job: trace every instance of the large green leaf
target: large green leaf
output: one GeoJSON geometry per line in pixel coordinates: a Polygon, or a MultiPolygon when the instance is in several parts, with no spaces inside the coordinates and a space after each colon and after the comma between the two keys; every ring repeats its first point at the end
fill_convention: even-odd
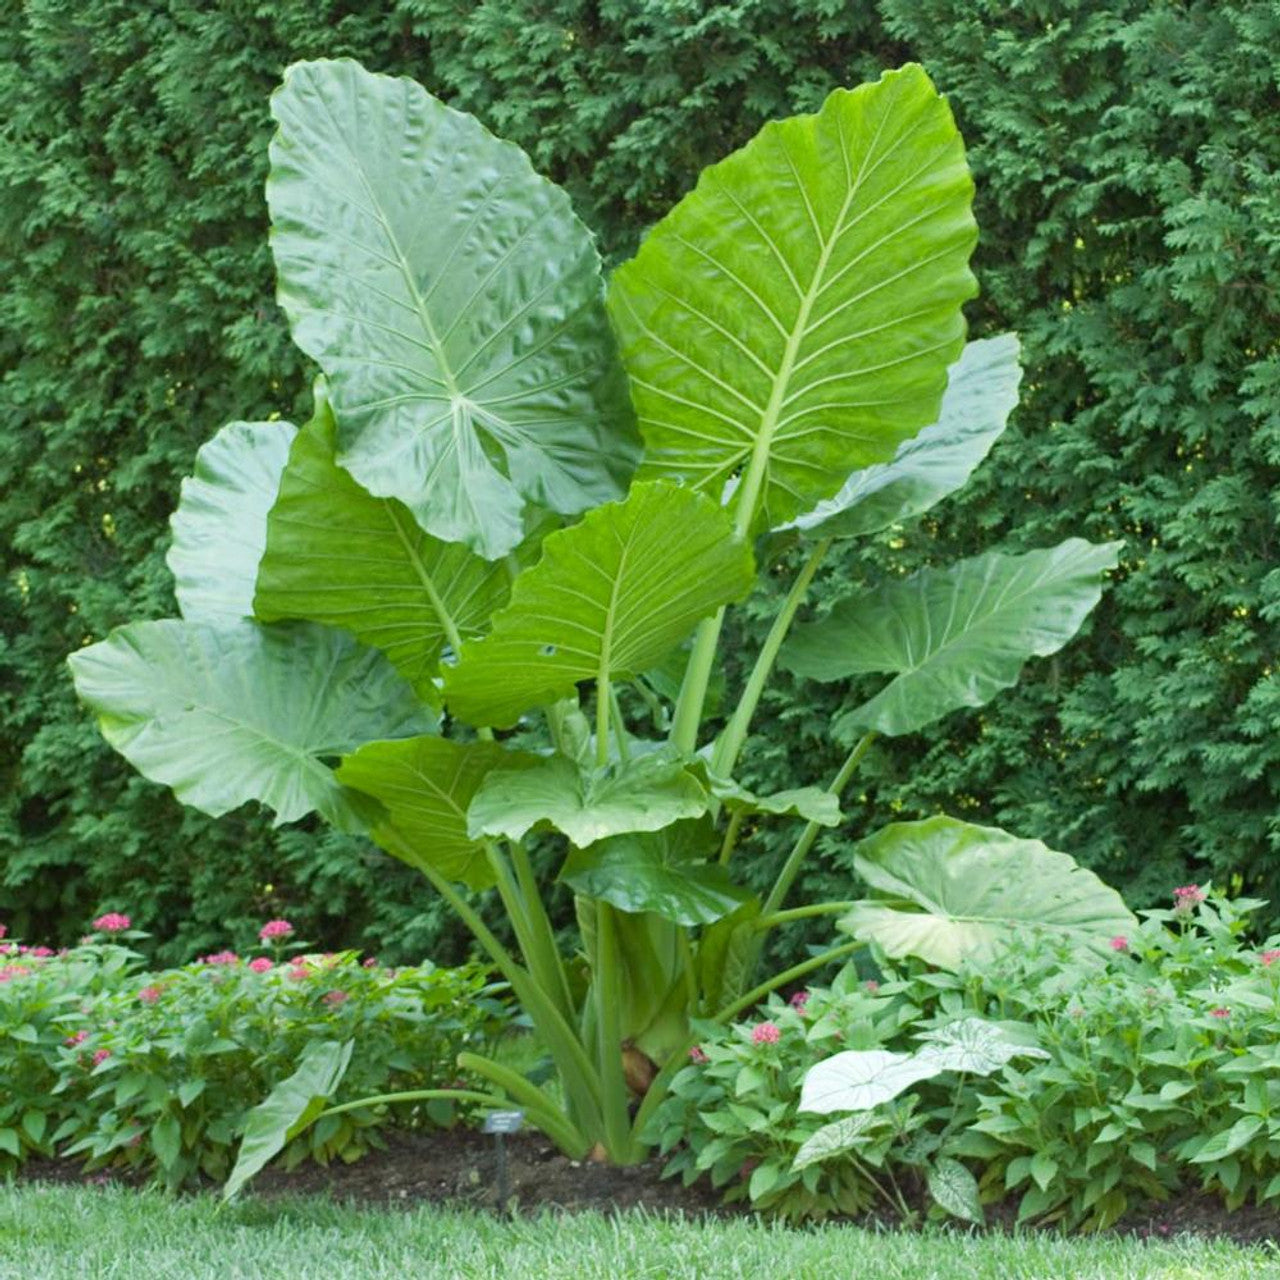
{"type": "Polygon", "coordinates": [[[1017,403],[1021,371],[1018,361],[1019,346],[1016,336],[1010,334],[968,343],[957,362],[951,366],[937,421],[899,446],[892,461],[853,472],[839,492],[791,523],[810,537],[845,537],[871,533],[926,511],[943,498],[960,489],[1003,432],[1009,415],[1017,403]]]}
{"type": "Polygon", "coordinates": [[[275,500],[295,430],[290,423],[278,422],[233,422],[224,427],[197,452],[193,475],[182,481],[180,502],[170,521],[174,539],[167,556],[181,613],[188,621],[210,623],[233,622],[253,615],[254,584],[267,536],[267,514],[275,500]]]}
{"type": "Polygon", "coordinates": [[[262,619],[303,618],[343,628],[364,642],[382,650],[425,700],[438,701],[435,679],[443,650],[481,632],[495,608],[506,600],[510,579],[506,564],[486,561],[461,544],[443,542],[424,532],[404,505],[394,499],[373,497],[335,462],[336,426],[328,405],[320,399],[314,419],[295,438],[275,503],[266,521],[266,546],[258,573],[254,610],[262,619]]]}
{"type": "Polygon", "coordinates": [[[387,816],[373,828],[372,837],[386,850],[414,867],[429,866],[448,878],[481,890],[494,884],[483,841],[468,834],[467,809],[489,773],[500,770],[513,777],[519,769],[536,767],[541,761],[538,756],[510,750],[495,742],[458,743],[429,736],[398,741],[370,742],[344,759],[337,771],[338,780],[381,801],[387,816]]]}
{"type": "Polygon", "coordinates": [[[1000,690],[1015,684],[1026,660],[1056,652],[1073,637],[1102,594],[1102,572],[1115,567],[1121,542],[1096,545],[1072,538],[1058,547],[1014,556],[990,553],[941,570],[928,569],[842,601],[825,620],[797,628],[783,650],[781,662],[795,673],[825,682],[870,672],[897,672],[896,678],[868,702],[845,714],[836,731],[872,729],[890,735],[908,734],[960,707],[984,705],[1000,690]]]}
{"type": "Polygon", "coordinates": [[[340,461],[371,494],[400,499],[427,531],[445,541],[463,541],[488,558],[497,558],[521,542],[524,502],[575,514],[619,494],[635,463],[636,449],[630,409],[602,304],[600,264],[589,233],[573,214],[566,194],[534,173],[523,151],[490,135],[475,119],[444,106],[413,81],[369,74],[351,60],[295,63],[271,103],[279,129],[271,144],[267,190],[280,299],[296,341],[328,375],[340,433],[340,461]]]}
{"type": "Polygon", "coordinates": [[[254,799],[274,809],[277,823],[292,821],[316,810],[341,829],[362,830],[372,808],[337,782],[328,762],[370,740],[431,732],[435,720],[384,656],[340,632],[307,624],[265,628],[246,621],[218,626],[166,620],[130,624],[68,658],[78,695],[97,716],[103,736],[146,777],[171,787],[178,799],[215,817],[254,799]]]}
{"type": "Polygon", "coordinates": [[[706,497],[671,483],[651,482],[634,485],[626,500],[596,508],[576,526],[550,534],[543,543],[543,560],[517,577],[509,605],[494,617],[490,635],[464,644],[460,663],[445,672],[445,696],[451,712],[474,725],[509,727],[526,710],[573,694],[578,680],[627,677],[653,667],[706,616],[749,592],[755,573],[749,548],[734,540],[726,512],[706,497]]]}
{"type": "Polygon", "coordinates": [[[496,771],[485,779],[468,809],[468,829],[471,837],[501,836],[520,841],[530,829],[550,827],[566,835],[574,845],[585,846],[622,833],[655,831],[681,819],[701,817],[710,803],[707,791],[680,759],[656,751],[624,764],[619,762],[600,770],[583,768],[562,756],[551,756],[537,765],[515,772],[496,771]]]}
{"type": "Polygon", "coordinates": [[[768,124],[750,144],[702,173],[696,189],[650,232],[635,259],[614,272],[608,306],[620,340],[646,447],[642,475],[675,476],[719,498],[725,483],[742,472],[741,495],[760,489],[767,526],[776,527],[838,491],[852,468],[889,460],[897,444],[935,419],[951,362],[963,345],[962,303],[976,291],[967,263],[977,235],[971,212],[972,185],[950,109],[918,66],[911,65],[852,91],[834,91],[819,113],[768,124]]]}
{"type": "Polygon", "coordinates": [[[311,1125],[332,1099],[345,1074],[353,1052],[354,1041],[315,1040],[304,1046],[296,1071],[275,1086],[265,1100],[249,1111],[236,1163],[223,1190],[223,1199],[228,1201],[234,1198],[248,1181],[282,1150],[289,1141],[311,1125]]]}
{"type": "Polygon", "coordinates": [[[811,786],[786,790],[762,796],[753,793],[731,779],[724,779],[707,774],[711,792],[729,811],[799,817],[830,827],[839,825],[842,819],[838,797],[826,789],[811,786]]]}
{"type": "Polygon", "coordinates": [[[877,896],[857,903],[839,923],[844,931],[879,946],[891,959],[915,955],[934,965],[954,971],[963,961],[987,962],[1020,937],[1034,932],[1103,950],[1111,938],[1131,932],[1136,922],[1118,894],[1068,855],[1051,850],[1039,841],[1019,838],[1001,830],[970,824],[943,815],[924,820],[887,826],[855,847],[854,867],[877,896]]]}
{"type": "Polygon", "coordinates": [[[581,895],[601,899],[628,913],[650,912],[683,926],[708,925],[740,907],[750,895],[731,881],[725,869],[707,858],[714,850],[714,832],[708,820],[679,822],[660,831],[615,836],[584,849],[572,849],[559,877],[581,895]]]}

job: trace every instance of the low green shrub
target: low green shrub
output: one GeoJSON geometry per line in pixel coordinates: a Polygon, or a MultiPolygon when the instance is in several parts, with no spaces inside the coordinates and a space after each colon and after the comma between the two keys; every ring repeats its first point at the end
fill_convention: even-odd
{"type": "Polygon", "coordinates": [[[980,1219],[980,1206],[1016,1194],[1018,1219],[1094,1229],[1111,1225],[1129,1208],[1197,1185],[1233,1207],[1280,1197],[1280,938],[1255,945],[1246,940],[1247,914],[1262,904],[1185,887],[1175,892],[1173,909],[1153,910],[1103,958],[1040,938],[979,965],[968,960],[952,973],[909,962],[864,982],[850,964],[833,983],[763,1007],[763,1020],[725,1028],[706,1023],[704,1040],[673,1082],[671,1096],[656,1112],[650,1137],[672,1156],[665,1171],[690,1183],[704,1174],[727,1195],[794,1220],[862,1210],[880,1199],[906,1214],[927,1188],[930,1213],[980,1219]],[[857,1101],[812,1109],[819,1075],[857,1101]],[[947,1040],[977,1051],[948,1059],[936,1046],[947,1040]]]}
{"type": "MultiPolygon", "coordinates": [[[[508,1025],[507,1009],[480,966],[385,968],[352,952],[283,958],[290,930],[276,930],[272,955],[246,959],[225,951],[173,970],[144,972],[124,917],[103,917],[117,925],[111,942],[96,936],[66,952],[8,946],[0,971],[0,1172],[11,1172],[32,1154],[81,1157],[88,1169],[128,1167],[176,1187],[200,1177],[226,1179],[249,1111],[294,1070],[307,1045],[321,1039],[352,1042],[354,1051],[333,1103],[398,1091],[463,1084],[455,1061],[461,1050],[487,1047],[508,1025]]],[[[368,1107],[323,1119],[290,1142],[280,1157],[287,1168],[305,1161],[354,1160],[380,1142],[386,1127],[452,1123],[456,1104],[439,1099],[428,1104],[368,1107]]]]}

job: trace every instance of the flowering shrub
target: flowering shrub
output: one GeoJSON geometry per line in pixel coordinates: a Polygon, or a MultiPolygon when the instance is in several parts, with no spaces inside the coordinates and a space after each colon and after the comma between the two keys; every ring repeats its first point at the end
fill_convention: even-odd
{"type": "MultiPolygon", "coordinates": [[[[142,972],[140,957],[120,944],[91,942],[57,956],[9,946],[0,957],[10,976],[0,986],[0,1172],[12,1170],[32,1153],[80,1156],[89,1168],[128,1167],[154,1175],[175,1188],[199,1175],[222,1180],[231,1167],[247,1113],[293,1070],[304,1048],[317,1038],[351,1041],[355,1049],[335,1102],[395,1091],[452,1085],[459,1051],[486,1046],[506,1024],[506,1010],[479,967],[384,969],[354,955],[300,956],[280,965],[265,957],[246,962],[227,951],[161,974],[142,972]]],[[[455,1109],[448,1101],[423,1106],[369,1107],[322,1120],[293,1141],[282,1154],[286,1168],[305,1160],[354,1159],[378,1142],[384,1126],[449,1122],[455,1109]]],[[[108,928],[99,919],[95,932],[119,937],[127,926],[108,928]]]]}
{"type": "MultiPolygon", "coordinates": [[[[765,1008],[755,1025],[704,1026],[704,1037],[654,1117],[653,1137],[672,1158],[666,1170],[691,1182],[704,1173],[732,1199],[750,1198],[757,1206],[797,1219],[865,1208],[878,1196],[898,1204],[925,1180],[925,1159],[947,1167],[954,1189],[975,1183],[984,1203],[1017,1193],[1019,1218],[1095,1229],[1112,1224],[1131,1206],[1197,1185],[1224,1198],[1229,1207],[1280,1199],[1280,938],[1256,946],[1246,940],[1246,916],[1259,905],[1187,886],[1177,889],[1170,909],[1144,912],[1145,921],[1100,958],[1046,942],[950,974],[912,963],[863,984],[849,967],[828,990],[816,988],[765,1008]],[[918,1050],[921,1038],[975,1015],[993,1022],[1048,1055],[1013,1057],[989,1076],[953,1075],[911,1083],[910,1092],[846,1117],[853,1145],[829,1142],[815,1159],[811,1141],[833,1118],[800,1110],[802,1081],[817,1064],[846,1049],[918,1050]]],[[[928,1182],[934,1204],[970,1217],[973,1201],[928,1182]]]]}

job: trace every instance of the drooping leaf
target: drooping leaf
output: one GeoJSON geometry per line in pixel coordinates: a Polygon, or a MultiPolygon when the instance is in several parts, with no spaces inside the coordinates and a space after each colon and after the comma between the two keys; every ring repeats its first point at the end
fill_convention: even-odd
{"type": "Polygon", "coordinates": [[[945,1070],[977,1075],[990,1075],[1017,1057],[1049,1058],[1049,1054],[1039,1047],[1020,1043],[1009,1038],[999,1025],[974,1017],[967,1017],[954,1020],[923,1035],[919,1056],[929,1059],[945,1070]]]}
{"type": "Polygon", "coordinates": [[[299,617],[345,629],[365,643],[382,650],[425,700],[439,702],[435,682],[442,652],[465,637],[480,634],[493,611],[507,599],[509,580],[507,565],[484,560],[461,544],[443,542],[422,531],[402,502],[369,494],[334,459],[337,429],[327,403],[319,401],[315,415],[294,440],[275,502],[266,521],[266,546],[258,571],[254,610],[265,621],[299,617]]]}
{"type": "Polygon", "coordinates": [[[823,788],[812,786],[786,790],[762,797],[742,787],[735,781],[707,775],[711,793],[730,811],[800,817],[830,827],[838,826],[842,819],[838,797],[823,788]]]}
{"type": "Polygon", "coordinates": [[[809,1166],[854,1151],[865,1142],[870,1131],[884,1124],[884,1119],[870,1111],[863,1111],[826,1124],[810,1136],[797,1151],[791,1167],[793,1172],[798,1172],[809,1166]]]}
{"type": "Polygon", "coordinates": [[[936,1076],[943,1070],[935,1063],[918,1055],[908,1055],[877,1049],[844,1051],[815,1065],[805,1074],[799,1109],[806,1112],[866,1111],[892,1099],[916,1082],[936,1076]]]}
{"type": "Polygon", "coordinates": [[[1068,855],[1051,850],[1039,841],[1019,838],[1001,830],[938,815],[925,821],[891,824],[860,843],[855,850],[855,869],[878,896],[858,903],[840,922],[841,929],[880,947],[891,959],[914,955],[950,971],[965,961],[988,962],[1022,934],[1032,931],[1070,940],[1083,947],[1103,949],[1112,937],[1129,933],[1136,923],[1119,895],[1068,855]]]}
{"type": "Polygon", "coordinates": [[[171,787],[179,800],[216,817],[253,799],[274,809],[277,823],[292,822],[315,810],[344,830],[362,830],[373,810],[361,798],[338,783],[328,762],[370,740],[432,732],[436,721],[382,654],[362,646],[346,634],[306,623],[266,628],[244,621],[217,626],[166,620],[130,624],[68,658],[79,697],[96,714],[103,736],[146,777],[171,787]]]}
{"type": "Polygon", "coordinates": [[[209,623],[233,622],[253,616],[254,584],[267,537],[267,514],[275,499],[296,429],[286,421],[269,422],[233,422],[224,427],[197,452],[193,475],[182,481],[180,502],[170,520],[174,540],[165,560],[175,579],[175,592],[182,615],[187,621],[209,623]]]}
{"type": "Polygon", "coordinates": [[[1267,1120],[1262,1116],[1253,1114],[1241,1117],[1228,1129],[1213,1134],[1190,1159],[1189,1163],[1207,1163],[1228,1158],[1244,1147],[1267,1126],[1267,1120]]]}
{"type": "Polygon", "coordinates": [[[742,905],[749,894],[731,881],[725,869],[707,857],[714,852],[714,833],[709,822],[683,821],[659,831],[615,836],[583,849],[572,849],[559,878],[580,894],[606,901],[625,912],[650,912],[675,923],[689,926],[711,924],[742,905]]]}
{"type": "Polygon", "coordinates": [[[231,1201],[249,1180],[283,1149],[289,1141],[310,1126],[329,1103],[346,1073],[354,1047],[354,1041],[314,1040],[305,1045],[294,1073],[276,1085],[264,1100],[249,1112],[236,1163],[223,1189],[223,1201],[231,1201]]]}
{"type": "Polygon", "coordinates": [[[1021,372],[1018,361],[1019,345],[1016,336],[1009,334],[968,343],[950,370],[937,421],[899,446],[892,460],[854,471],[837,494],[790,524],[814,538],[866,535],[922,513],[963,486],[1004,430],[1008,416],[1016,405],[1021,372]]]}
{"type": "Polygon", "coordinates": [[[926,1177],[927,1188],[935,1203],[946,1212],[959,1219],[981,1225],[985,1222],[985,1214],[981,1202],[978,1184],[972,1173],[959,1161],[949,1157],[939,1157],[928,1169],[926,1177]]]}
{"type": "Polygon", "coordinates": [[[697,957],[699,983],[709,1009],[716,1011],[732,1003],[750,989],[750,981],[763,945],[763,932],[754,927],[761,913],[761,900],[757,897],[751,897],[732,912],[705,929],[700,936],[697,957]]]}
{"type": "Polygon", "coordinates": [[[566,835],[573,844],[583,847],[617,834],[655,831],[681,819],[701,817],[709,805],[708,793],[680,759],[656,751],[600,770],[584,768],[559,755],[546,758],[536,765],[510,773],[497,770],[483,781],[468,810],[468,828],[472,837],[504,836],[517,841],[534,827],[550,827],[566,835]]]}
{"type": "Polygon", "coordinates": [[[896,678],[870,700],[845,714],[837,725],[839,735],[872,729],[891,736],[913,732],[957,708],[983,705],[1000,690],[1014,684],[1028,659],[1055,653],[1073,637],[1102,594],[1102,572],[1115,567],[1120,543],[1096,545],[1072,538],[1057,547],[1014,556],[989,553],[941,570],[927,569],[843,601],[824,620],[797,628],[783,650],[781,662],[796,674],[824,681],[873,672],[896,673],[896,678]]]}
{"type": "Polygon", "coordinates": [[[575,526],[550,534],[543,543],[543,559],[517,577],[509,604],[494,617],[489,635],[464,644],[460,663],[444,672],[446,700],[452,713],[477,726],[509,727],[526,710],[573,694],[577,681],[604,676],[612,680],[644,671],[658,662],[706,616],[749,592],[755,574],[749,549],[734,540],[725,511],[705,497],[673,484],[636,483],[625,501],[598,507],[575,526]]]}
{"type": "Polygon", "coordinates": [[[617,329],[646,446],[641,476],[674,476],[719,498],[727,481],[743,472],[737,501],[760,479],[764,525],[774,528],[837,492],[852,469],[890,459],[897,444],[936,419],[949,365],[963,346],[962,303],[976,291],[967,263],[977,235],[970,208],[972,185],[951,112],[919,66],[906,66],[854,91],[835,90],[819,113],[768,124],[749,145],[703,172],[696,188],[650,232],[634,259],[611,277],[608,309],[617,329]]]}
{"type": "Polygon", "coordinates": [[[477,890],[489,887],[495,882],[481,841],[468,834],[467,808],[489,774],[500,769],[513,778],[520,770],[538,767],[542,759],[529,753],[510,750],[495,742],[459,743],[429,736],[396,741],[370,742],[344,759],[336,773],[342,782],[381,801],[387,816],[373,828],[372,837],[386,850],[412,866],[429,866],[449,879],[460,881],[477,890]]]}
{"type": "Polygon", "coordinates": [[[591,238],[560,189],[534,173],[523,151],[490,135],[474,118],[448,108],[410,80],[370,74],[351,60],[296,63],[271,101],[279,129],[271,144],[267,190],[280,299],[298,345],[321,366],[329,381],[339,428],[339,460],[371,494],[399,499],[433,537],[466,543],[485,558],[498,558],[522,541],[525,502],[572,515],[620,494],[638,454],[624,385],[602,304],[600,264],[591,238]]]}

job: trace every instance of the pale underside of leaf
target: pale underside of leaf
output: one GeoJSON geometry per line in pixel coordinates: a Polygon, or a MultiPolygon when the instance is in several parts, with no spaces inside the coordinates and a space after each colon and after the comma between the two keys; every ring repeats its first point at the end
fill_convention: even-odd
{"type": "Polygon", "coordinates": [[[193,475],[182,481],[180,502],[170,521],[174,539],[165,560],[175,579],[175,592],[182,615],[187,621],[211,623],[233,622],[253,615],[254,583],[267,538],[267,514],[275,500],[295,431],[291,423],[281,422],[233,422],[224,427],[197,452],[193,475]]]}
{"type": "Polygon", "coordinates": [[[146,777],[171,787],[178,799],[216,817],[253,799],[275,810],[277,823],[294,821],[315,810],[343,829],[362,830],[370,810],[336,780],[328,762],[369,740],[430,732],[436,722],[380,652],[363,647],[345,634],[309,624],[264,628],[246,621],[215,626],[168,620],[130,624],[68,660],[80,698],[97,714],[104,737],[146,777]]]}
{"type": "Polygon", "coordinates": [[[852,468],[888,460],[895,446],[935,418],[950,362],[959,354],[965,330],[959,307],[976,289],[966,262],[977,236],[970,209],[972,186],[950,110],[919,67],[907,66],[857,90],[833,92],[819,113],[770,124],[745,148],[703,172],[697,187],[650,233],[637,256],[613,274],[609,297],[646,446],[642,475],[674,476],[718,497],[728,481],[741,472],[748,501],[758,487],[766,526],[776,527],[837,491],[852,468]]]}
{"type": "Polygon", "coordinates": [[[603,310],[600,264],[589,233],[573,214],[566,194],[534,173],[522,150],[489,134],[475,119],[445,106],[412,81],[369,74],[352,61],[295,63],[271,103],[279,129],[272,142],[268,195],[281,302],[299,346],[320,364],[330,382],[342,440],[339,460],[372,494],[399,499],[427,531],[445,541],[462,541],[487,558],[497,558],[521,542],[524,503],[572,515],[619,494],[638,453],[626,393],[603,310]]]}
{"type": "Polygon", "coordinates": [[[936,1064],[919,1056],[906,1055],[878,1049],[844,1051],[815,1065],[805,1074],[799,1109],[806,1112],[866,1111],[891,1100],[913,1084],[937,1075],[942,1070],[936,1064]]]}

